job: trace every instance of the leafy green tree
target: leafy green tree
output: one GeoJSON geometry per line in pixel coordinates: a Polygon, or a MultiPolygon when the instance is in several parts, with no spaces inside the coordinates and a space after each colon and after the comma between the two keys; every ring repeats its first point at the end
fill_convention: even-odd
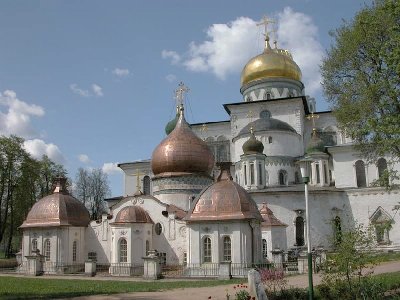
{"type": "Polygon", "coordinates": [[[351,22],[347,22],[331,33],[335,42],[328,51],[321,68],[322,72],[324,92],[332,106],[341,130],[356,142],[356,147],[368,160],[375,161],[377,157],[389,154],[397,161],[400,157],[400,41],[400,0],[377,0],[371,6],[367,6],[358,13],[351,22]]]}
{"type": "Polygon", "coordinates": [[[8,137],[0,136],[0,242],[4,247],[6,256],[10,256],[17,248],[20,238],[20,233],[18,229],[26,217],[33,204],[39,199],[51,193],[51,187],[53,179],[57,176],[65,176],[66,172],[63,166],[55,163],[45,156],[40,161],[33,158],[26,152],[23,146],[24,141],[21,137],[12,136],[8,137]]]}
{"type": "Polygon", "coordinates": [[[325,295],[331,295],[326,299],[365,299],[365,295],[371,296],[369,299],[380,299],[382,291],[381,287],[373,286],[369,278],[372,273],[372,269],[375,261],[373,254],[375,244],[375,235],[372,227],[365,228],[360,225],[356,225],[354,229],[347,231],[341,232],[340,241],[335,240],[335,252],[327,259],[325,267],[326,270],[323,276],[323,285],[320,289],[325,295]],[[372,297],[374,295],[379,298],[372,297]]]}

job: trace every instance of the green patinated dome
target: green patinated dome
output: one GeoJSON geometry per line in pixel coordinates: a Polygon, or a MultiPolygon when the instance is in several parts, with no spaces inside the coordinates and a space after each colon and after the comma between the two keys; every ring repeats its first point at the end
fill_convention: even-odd
{"type": "Polygon", "coordinates": [[[179,118],[179,114],[176,114],[176,117],[172,120],[168,122],[165,128],[165,131],[168,136],[174,129],[176,125],[179,118]]]}
{"type": "Polygon", "coordinates": [[[244,143],[242,147],[244,154],[248,154],[263,153],[264,147],[261,141],[257,140],[254,134],[253,128],[251,128],[250,131],[250,138],[244,143]]]}
{"type": "Polygon", "coordinates": [[[317,133],[315,129],[313,129],[312,137],[311,138],[306,150],[306,154],[318,153],[319,152],[324,152],[325,148],[325,147],[324,143],[317,133]]]}

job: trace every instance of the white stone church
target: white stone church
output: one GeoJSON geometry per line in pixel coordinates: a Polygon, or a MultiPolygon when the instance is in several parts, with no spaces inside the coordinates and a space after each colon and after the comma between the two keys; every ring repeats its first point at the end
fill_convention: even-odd
{"type": "MultiPolygon", "coordinates": [[[[164,265],[220,263],[228,260],[234,263],[257,263],[273,260],[272,251],[304,248],[307,239],[311,239],[312,247],[330,249],[342,230],[350,229],[356,224],[373,225],[376,232],[376,248],[383,251],[400,250],[400,216],[396,213],[400,198],[397,189],[390,192],[373,184],[387,168],[399,170],[399,165],[391,162],[391,157],[383,157],[369,164],[355,151],[351,140],[338,130],[335,118],[331,111],[317,111],[315,100],[305,94],[301,71],[289,52],[278,48],[276,43],[271,47],[267,36],[264,51],[244,65],[241,77],[241,102],[223,104],[228,116],[226,121],[189,124],[185,120],[183,104],[177,107],[177,117],[166,125],[167,136],[155,149],[150,159],[118,164],[124,173],[124,196],[106,199],[110,212],[97,221],[90,221],[87,210],[65,190],[61,181],[57,183],[53,194],[38,201],[33,207],[21,227],[23,231],[22,256],[28,256],[36,249],[42,254],[47,262],[68,264],[81,263],[90,258],[104,265],[121,263],[143,265],[143,258],[149,250],[156,249],[164,265]],[[311,236],[306,236],[304,186],[297,161],[306,156],[312,159],[309,189],[311,236]]],[[[177,90],[177,98],[182,101],[186,90],[183,84],[177,90]]]]}

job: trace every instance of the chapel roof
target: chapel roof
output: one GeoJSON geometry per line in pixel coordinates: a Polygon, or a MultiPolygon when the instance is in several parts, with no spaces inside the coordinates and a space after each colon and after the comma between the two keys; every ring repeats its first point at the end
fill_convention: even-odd
{"type": "Polygon", "coordinates": [[[81,202],[69,194],[66,188],[66,178],[60,177],[55,179],[53,186],[53,193],[37,201],[32,207],[28,214],[26,219],[21,226],[21,228],[45,227],[66,226],[71,226],[84,227],[88,226],[90,219],[89,212],[81,202]]]}
{"type": "Polygon", "coordinates": [[[184,219],[189,222],[200,221],[213,221],[236,220],[243,220],[256,219],[261,221],[262,218],[256,204],[249,193],[232,179],[230,172],[231,163],[220,163],[221,171],[216,183],[213,184],[203,190],[197,198],[193,207],[184,219]]]}

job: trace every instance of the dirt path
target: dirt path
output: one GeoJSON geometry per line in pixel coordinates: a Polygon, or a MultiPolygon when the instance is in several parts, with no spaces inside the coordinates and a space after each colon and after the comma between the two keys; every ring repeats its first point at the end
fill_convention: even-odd
{"type": "MultiPolygon", "coordinates": [[[[149,300],[205,300],[209,299],[216,300],[227,300],[226,294],[231,295],[230,299],[234,299],[234,297],[236,290],[233,285],[227,285],[211,287],[177,289],[160,292],[129,293],[109,295],[100,295],[84,297],[76,297],[71,299],[78,300],[113,300],[126,299],[149,300]]],[[[393,262],[386,262],[379,265],[374,268],[374,274],[378,274],[396,272],[400,271],[400,261],[395,261],[393,262]]],[[[292,276],[287,278],[289,286],[304,288],[308,286],[308,278],[307,274],[292,276]]],[[[321,278],[320,274],[314,274],[313,282],[315,286],[321,282],[321,278]]]]}

